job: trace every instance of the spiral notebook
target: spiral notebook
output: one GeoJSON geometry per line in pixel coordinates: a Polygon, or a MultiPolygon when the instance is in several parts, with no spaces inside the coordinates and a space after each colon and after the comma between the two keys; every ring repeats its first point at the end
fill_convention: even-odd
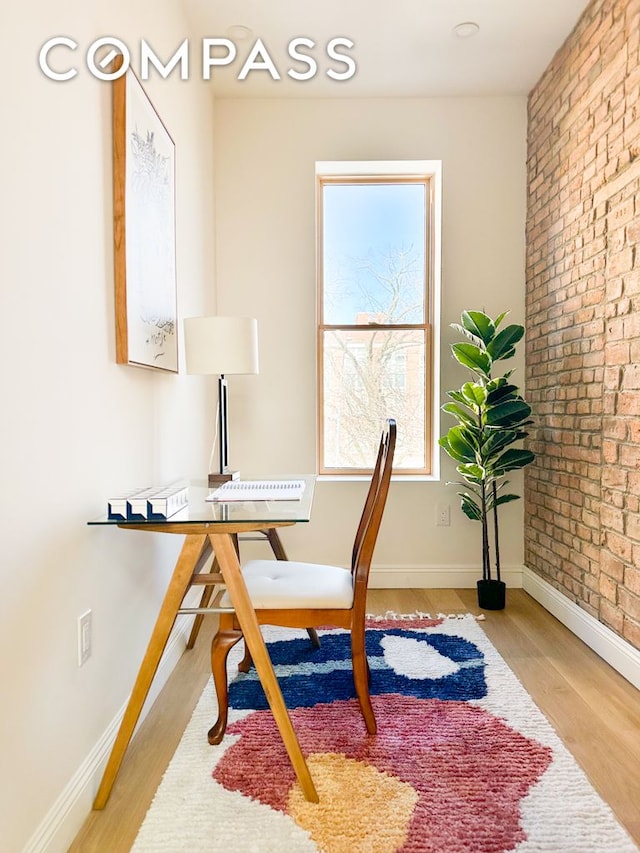
{"type": "Polygon", "coordinates": [[[236,480],[230,481],[210,492],[206,499],[208,501],[226,502],[235,501],[263,501],[286,500],[301,500],[305,486],[305,480],[286,480],[246,481],[236,480]]]}

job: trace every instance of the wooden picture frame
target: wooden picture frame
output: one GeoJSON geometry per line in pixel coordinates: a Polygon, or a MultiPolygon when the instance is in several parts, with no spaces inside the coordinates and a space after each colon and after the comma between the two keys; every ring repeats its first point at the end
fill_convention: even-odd
{"type": "MultiPolygon", "coordinates": [[[[178,372],[176,245],[175,230],[175,144],[133,71],[129,69],[113,82],[113,150],[116,358],[117,363],[178,372]]],[[[121,55],[114,61],[114,70],[121,68],[123,59],[121,55]]]]}

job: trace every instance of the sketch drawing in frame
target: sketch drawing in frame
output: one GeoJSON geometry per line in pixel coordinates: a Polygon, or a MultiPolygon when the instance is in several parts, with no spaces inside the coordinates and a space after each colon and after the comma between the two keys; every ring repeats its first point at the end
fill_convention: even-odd
{"type": "MultiPolygon", "coordinates": [[[[178,373],[176,252],[175,229],[175,144],[133,71],[129,69],[113,83],[113,134],[116,354],[117,363],[155,368],[178,373]]],[[[123,58],[118,56],[113,66],[116,71],[121,67],[123,58]]]]}

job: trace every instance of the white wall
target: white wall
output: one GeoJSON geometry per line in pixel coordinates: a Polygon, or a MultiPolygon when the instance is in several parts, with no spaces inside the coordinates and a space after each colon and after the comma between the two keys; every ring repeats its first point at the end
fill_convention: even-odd
{"type": "MultiPolygon", "coordinates": [[[[262,368],[259,377],[230,377],[232,433],[231,462],[245,474],[273,474],[315,471],[315,322],[314,165],[317,160],[441,159],[443,163],[442,392],[465,382],[464,371],[450,358],[449,345],[457,338],[448,327],[465,308],[483,308],[493,315],[509,308],[512,321],[524,319],[524,259],[526,102],[524,98],[353,100],[251,100],[242,98],[216,101],[215,144],[217,224],[216,247],[220,313],[247,313],[258,317],[262,368]]],[[[478,577],[481,529],[461,515],[454,489],[445,484],[456,476],[449,458],[443,457],[441,482],[393,482],[374,565],[373,586],[468,585],[478,577]],[[436,503],[451,503],[451,527],[435,527],[436,503]]],[[[364,483],[320,482],[317,487],[315,509],[311,525],[283,532],[293,557],[346,564],[364,495],[364,483]]],[[[522,501],[502,508],[502,558],[504,566],[517,569],[512,579],[518,582],[523,560],[522,501]]],[[[522,351],[516,377],[524,383],[522,351]]],[[[446,429],[454,422],[444,414],[442,422],[446,429]]]]}
{"type": "MultiPolygon", "coordinates": [[[[2,237],[0,292],[2,388],[2,434],[0,444],[0,647],[2,683],[0,722],[0,821],[3,852],[21,851],[122,707],[130,689],[154,621],[180,538],[86,527],[86,521],[103,513],[107,496],[125,488],[203,472],[208,456],[210,396],[201,378],[162,374],[115,364],[112,239],[110,86],[82,71],[68,84],[47,80],[36,65],[39,46],[52,35],[71,35],[85,48],[94,38],[113,33],[134,47],[145,36],[159,52],[173,47],[189,34],[179,0],[158,4],[148,0],[68,0],[64,4],[29,0],[4,11],[1,32],[4,78],[1,95],[2,237]],[[82,669],[76,663],[76,618],[89,607],[93,612],[93,656],[82,669]]],[[[210,90],[203,83],[153,80],[145,86],[175,140],[177,153],[177,224],[179,316],[213,308],[213,110],[210,90]]],[[[74,834],[73,820],[66,828],[72,837],[58,837],[52,849],[65,849],[74,834]]]]}

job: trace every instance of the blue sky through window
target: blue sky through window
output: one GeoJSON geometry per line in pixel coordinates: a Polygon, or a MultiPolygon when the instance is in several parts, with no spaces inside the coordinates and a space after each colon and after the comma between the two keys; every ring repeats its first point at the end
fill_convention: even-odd
{"type": "Polygon", "coordinates": [[[323,190],[323,221],[324,321],[331,324],[355,323],[357,314],[379,315],[382,322],[422,322],[424,314],[425,202],[425,183],[356,183],[338,184],[326,183],[323,190]]]}

